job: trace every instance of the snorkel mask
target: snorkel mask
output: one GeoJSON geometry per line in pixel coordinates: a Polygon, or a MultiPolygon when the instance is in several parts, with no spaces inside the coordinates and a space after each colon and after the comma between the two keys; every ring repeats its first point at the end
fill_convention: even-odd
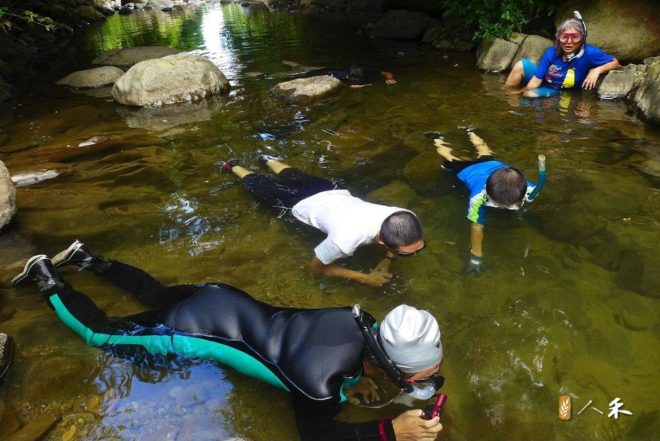
{"type": "MultiPolygon", "coordinates": [[[[563,56],[565,62],[569,62],[573,60],[577,59],[584,55],[585,51],[585,47],[587,38],[587,28],[586,23],[583,19],[579,11],[575,10],[573,17],[574,19],[580,22],[583,32],[582,44],[579,51],[563,56]]],[[[562,52],[559,46],[559,41],[557,40],[555,47],[555,55],[559,56],[562,52]]]]}
{"type": "Polygon", "coordinates": [[[415,399],[424,400],[431,398],[444,383],[444,378],[436,374],[426,379],[417,381],[413,384],[409,383],[406,378],[406,374],[398,368],[394,362],[389,357],[378,342],[373,327],[369,326],[366,321],[359,304],[356,304],[352,309],[352,313],[364,337],[368,349],[389,378],[404,392],[408,394],[415,399]]]}

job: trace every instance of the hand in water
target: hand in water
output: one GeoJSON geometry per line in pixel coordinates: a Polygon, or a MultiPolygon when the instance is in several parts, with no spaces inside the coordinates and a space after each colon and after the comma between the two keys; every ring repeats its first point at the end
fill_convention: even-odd
{"type": "Polygon", "coordinates": [[[363,282],[372,287],[378,287],[390,282],[392,278],[392,275],[389,270],[391,263],[391,259],[386,257],[379,262],[366,277],[365,282],[363,282]]]}
{"type": "Polygon", "coordinates": [[[436,439],[442,428],[438,417],[428,420],[422,419],[423,411],[419,409],[407,411],[395,418],[392,422],[397,441],[432,441],[436,439]]]}
{"type": "Polygon", "coordinates": [[[484,264],[483,257],[480,257],[472,255],[468,259],[462,273],[466,275],[473,272],[479,277],[484,271],[484,264]]]}
{"type": "Polygon", "coordinates": [[[374,381],[367,377],[362,377],[357,385],[345,390],[345,394],[350,404],[359,405],[363,403],[369,404],[377,401],[381,398],[378,393],[378,387],[374,381]]]}

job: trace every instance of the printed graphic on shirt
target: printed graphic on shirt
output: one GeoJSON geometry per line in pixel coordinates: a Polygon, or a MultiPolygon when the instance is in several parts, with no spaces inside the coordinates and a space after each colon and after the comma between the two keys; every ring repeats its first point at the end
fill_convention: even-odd
{"type": "Polygon", "coordinates": [[[575,68],[571,68],[567,70],[566,75],[562,84],[562,88],[570,88],[574,87],[575,83],[575,68]]]}

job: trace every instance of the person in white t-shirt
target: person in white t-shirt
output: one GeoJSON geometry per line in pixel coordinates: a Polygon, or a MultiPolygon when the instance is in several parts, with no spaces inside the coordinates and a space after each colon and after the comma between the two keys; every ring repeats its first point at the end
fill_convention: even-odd
{"type": "Polygon", "coordinates": [[[349,279],[375,287],[389,282],[393,275],[389,272],[393,256],[412,256],[425,247],[422,226],[415,214],[408,210],[366,202],[351,195],[349,191],[328,180],[309,175],[296,168],[288,166],[269,156],[263,156],[259,158],[277,175],[278,179],[252,172],[238,165],[236,160],[227,161],[222,167],[224,171],[230,171],[240,178],[252,195],[259,201],[279,209],[289,209],[297,219],[326,233],[328,237],[314,249],[315,255],[311,262],[311,267],[314,273],[349,279]],[[337,260],[351,256],[358,247],[369,243],[376,243],[387,247],[387,255],[367,274],[333,264],[337,260]]]}

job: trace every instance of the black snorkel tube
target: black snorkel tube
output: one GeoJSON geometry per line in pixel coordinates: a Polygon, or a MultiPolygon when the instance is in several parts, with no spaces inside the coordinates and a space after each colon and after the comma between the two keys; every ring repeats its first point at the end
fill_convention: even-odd
{"type": "Polygon", "coordinates": [[[528,202],[532,202],[538,195],[544,186],[547,176],[545,160],[545,155],[542,154],[538,156],[538,177],[536,185],[532,191],[525,199],[528,202]]]}
{"type": "Polygon", "coordinates": [[[365,320],[360,305],[356,304],[352,309],[352,313],[365,339],[367,345],[383,370],[398,387],[407,393],[412,393],[414,388],[411,384],[406,381],[405,375],[394,363],[388,356],[377,341],[369,326],[365,320]]]}

